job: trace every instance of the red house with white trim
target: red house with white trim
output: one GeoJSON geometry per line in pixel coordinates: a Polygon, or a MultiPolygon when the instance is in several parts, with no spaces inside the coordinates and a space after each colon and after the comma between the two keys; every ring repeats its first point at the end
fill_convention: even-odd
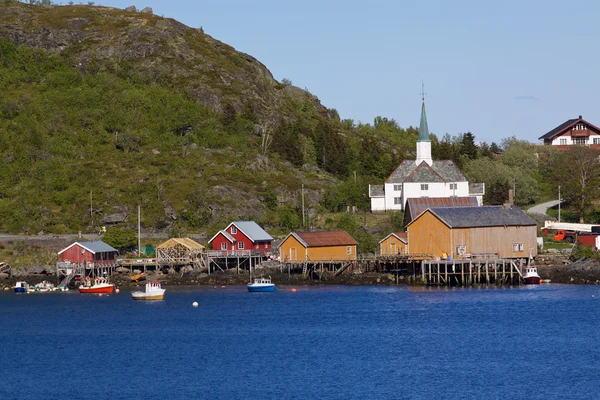
{"type": "Polygon", "coordinates": [[[57,253],[61,256],[61,262],[69,262],[75,264],[83,264],[94,265],[95,267],[108,266],[112,266],[115,264],[118,253],[118,251],[109,245],[101,241],[93,241],[91,242],[76,242],[57,253]]]}
{"type": "Polygon", "coordinates": [[[271,252],[273,238],[257,224],[253,221],[237,221],[232,223],[225,229],[220,231],[209,240],[212,245],[213,251],[222,251],[228,253],[247,253],[249,252],[261,254],[265,254],[271,252]]]}

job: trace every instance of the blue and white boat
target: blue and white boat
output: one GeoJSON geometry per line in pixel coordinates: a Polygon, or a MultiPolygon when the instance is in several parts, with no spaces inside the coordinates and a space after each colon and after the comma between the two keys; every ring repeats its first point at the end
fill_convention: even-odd
{"type": "Polygon", "coordinates": [[[249,292],[274,292],[275,288],[275,284],[271,282],[271,278],[265,278],[259,277],[261,278],[254,278],[254,282],[248,283],[247,287],[249,292]]]}
{"type": "Polygon", "coordinates": [[[24,293],[28,291],[28,289],[29,285],[25,282],[21,281],[18,281],[13,288],[16,293],[24,293]]]}

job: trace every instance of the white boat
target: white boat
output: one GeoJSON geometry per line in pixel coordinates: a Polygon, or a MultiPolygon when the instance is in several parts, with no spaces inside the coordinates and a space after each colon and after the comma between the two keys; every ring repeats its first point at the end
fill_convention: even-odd
{"type": "Polygon", "coordinates": [[[161,283],[157,281],[154,281],[146,283],[144,292],[140,291],[136,291],[132,292],[132,298],[135,300],[163,300],[164,298],[165,289],[161,288],[161,283]]]}
{"type": "Polygon", "coordinates": [[[532,265],[530,266],[526,266],[525,268],[525,272],[523,276],[526,285],[527,284],[539,284],[541,283],[541,279],[537,271],[537,267],[536,267],[532,265]]]}
{"type": "Polygon", "coordinates": [[[46,281],[41,281],[43,282],[38,283],[33,286],[29,286],[28,290],[26,291],[31,292],[49,292],[57,290],[57,289],[53,284],[46,281]]]}
{"type": "Polygon", "coordinates": [[[248,283],[247,287],[249,292],[273,292],[275,289],[275,284],[271,282],[271,278],[265,278],[261,277],[259,278],[255,278],[253,282],[248,283]]]}

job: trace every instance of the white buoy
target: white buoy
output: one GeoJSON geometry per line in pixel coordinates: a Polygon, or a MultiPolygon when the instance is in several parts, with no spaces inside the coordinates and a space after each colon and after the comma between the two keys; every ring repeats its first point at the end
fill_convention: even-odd
{"type": "Polygon", "coordinates": [[[117,294],[120,292],[120,289],[117,288],[115,291],[117,294]]]}
{"type": "Polygon", "coordinates": [[[194,307],[198,307],[198,302],[193,302],[192,305],[194,307]]]}

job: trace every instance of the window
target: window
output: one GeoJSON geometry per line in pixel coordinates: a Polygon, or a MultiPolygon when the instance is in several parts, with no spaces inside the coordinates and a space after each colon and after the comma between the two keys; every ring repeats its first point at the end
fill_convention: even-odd
{"type": "Polygon", "coordinates": [[[457,183],[450,183],[450,190],[457,190],[457,183]]]}
{"type": "Polygon", "coordinates": [[[393,188],[394,186],[394,189],[392,190],[397,191],[402,191],[402,185],[400,184],[394,184],[393,188]]]}
{"type": "Polygon", "coordinates": [[[593,144],[600,144],[600,138],[593,138],[593,144]]]}
{"type": "Polygon", "coordinates": [[[401,204],[402,203],[401,198],[402,197],[395,197],[394,200],[394,204],[397,205],[401,204]]]}
{"type": "Polygon", "coordinates": [[[348,255],[351,255],[352,253],[352,248],[351,246],[347,246],[347,249],[346,250],[348,255]]]}
{"type": "Polygon", "coordinates": [[[227,244],[228,243],[225,242],[221,243],[221,250],[227,250],[227,244]]]}
{"type": "Polygon", "coordinates": [[[234,226],[232,226],[231,229],[231,234],[236,234],[237,232],[237,228],[234,226]]]}
{"type": "Polygon", "coordinates": [[[524,250],[524,244],[522,243],[513,243],[513,252],[523,252],[524,250]]]}
{"type": "Polygon", "coordinates": [[[567,145],[567,139],[560,139],[560,145],[567,145]]]}
{"type": "Polygon", "coordinates": [[[428,184],[421,184],[421,190],[424,191],[428,190],[428,184]]]}
{"type": "Polygon", "coordinates": [[[244,242],[238,242],[238,249],[242,250],[243,248],[244,250],[244,242]]]}
{"type": "Polygon", "coordinates": [[[575,137],[573,139],[572,137],[573,144],[579,145],[583,145],[587,144],[588,140],[588,138],[586,137],[581,138],[575,137]]]}
{"type": "Polygon", "coordinates": [[[456,254],[461,255],[459,256],[464,256],[466,253],[466,246],[464,245],[459,245],[457,246],[456,247],[456,254]]]}

